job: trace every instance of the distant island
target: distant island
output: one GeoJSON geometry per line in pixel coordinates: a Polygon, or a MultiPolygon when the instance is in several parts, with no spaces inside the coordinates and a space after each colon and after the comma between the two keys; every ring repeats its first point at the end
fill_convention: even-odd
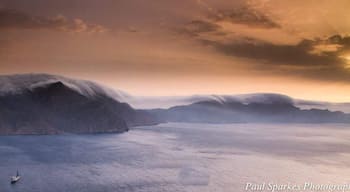
{"type": "Polygon", "coordinates": [[[6,75],[0,76],[0,135],[33,134],[89,133],[119,133],[128,131],[130,127],[136,126],[151,125],[168,122],[224,123],[350,123],[350,114],[339,111],[330,111],[326,109],[302,109],[294,105],[293,100],[287,96],[276,94],[259,94],[247,100],[237,99],[237,97],[224,96],[208,97],[199,98],[188,104],[156,109],[136,109],[127,102],[127,96],[90,81],[72,79],[56,75],[42,74],[23,74],[21,75],[6,75]]]}

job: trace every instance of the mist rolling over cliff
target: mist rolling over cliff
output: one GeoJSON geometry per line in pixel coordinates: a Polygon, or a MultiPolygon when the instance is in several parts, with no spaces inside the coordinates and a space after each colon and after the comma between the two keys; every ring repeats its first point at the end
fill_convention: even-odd
{"type": "Polygon", "coordinates": [[[29,74],[25,75],[0,76],[0,134],[46,134],[69,133],[93,133],[122,132],[127,131],[131,126],[153,124],[155,123],[151,116],[146,112],[134,109],[126,103],[119,102],[117,99],[120,94],[88,81],[70,79],[65,77],[42,74],[29,74]]]}
{"type": "MultiPolygon", "coordinates": [[[[326,109],[301,109],[295,104],[295,100],[285,95],[273,94],[254,94],[227,96],[214,95],[210,96],[195,96],[174,99],[170,97],[158,100],[161,102],[174,105],[169,108],[145,109],[136,109],[128,103],[143,102],[147,105],[147,100],[129,95],[123,92],[113,90],[89,81],[72,79],[59,76],[44,74],[26,74],[22,75],[0,76],[0,134],[47,134],[70,133],[94,133],[123,132],[134,126],[157,124],[161,122],[186,122],[209,123],[245,123],[254,122],[277,123],[350,123],[350,115],[340,111],[330,111],[326,109]],[[187,102],[187,105],[175,105],[180,102],[187,102]]],[[[156,97],[148,101],[153,102],[157,101],[156,97]]]]}

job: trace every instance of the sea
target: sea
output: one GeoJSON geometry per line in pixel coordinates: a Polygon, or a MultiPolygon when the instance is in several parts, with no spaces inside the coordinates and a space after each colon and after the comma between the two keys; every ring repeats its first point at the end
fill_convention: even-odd
{"type": "Polygon", "coordinates": [[[0,192],[176,192],[210,192],[277,191],[328,191],[319,186],[334,186],[335,191],[350,191],[350,171],[350,126],[346,124],[210,124],[167,123],[153,126],[136,127],[125,133],[117,134],[72,135],[0,136],[0,192]],[[21,180],[15,184],[10,184],[10,178],[18,171],[21,176],[21,180]]]}

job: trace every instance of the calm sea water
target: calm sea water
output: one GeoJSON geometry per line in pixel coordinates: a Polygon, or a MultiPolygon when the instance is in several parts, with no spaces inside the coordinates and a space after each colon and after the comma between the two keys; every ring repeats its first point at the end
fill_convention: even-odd
{"type": "Polygon", "coordinates": [[[59,192],[90,192],[143,191],[152,192],[183,191],[228,191],[238,192],[243,191],[247,182],[254,183],[267,183],[284,184],[289,183],[302,184],[306,182],[339,184],[350,183],[350,126],[339,124],[309,125],[299,124],[286,125],[280,124],[231,124],[219,125],[197,124],[180,124],[170,123],[157,126],[139,127],[123,134],[79,135],[41,136],[0,136],[0,192],[38,192],[42,191],[59,192]],[[18,169],[23,178],[15,185],[11,185],[9,178],[16,173],[18,169]]]}

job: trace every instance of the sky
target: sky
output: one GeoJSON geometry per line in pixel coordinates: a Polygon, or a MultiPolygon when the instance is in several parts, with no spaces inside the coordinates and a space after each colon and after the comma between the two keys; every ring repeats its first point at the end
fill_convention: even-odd
{"type": "Polygon", "coordinates": [[[0,0],[0,74],[37,73],[48,73],[89,80],[138,96],[175,96],[199,94],[235,94],[265,92],[285,94],[296,98],[336,102],[350,102],[350,15],[348,11],[350,7],[350,1],[344,0],[333,1],[315,0],[245,0],[63,0],[0,0]]]}

